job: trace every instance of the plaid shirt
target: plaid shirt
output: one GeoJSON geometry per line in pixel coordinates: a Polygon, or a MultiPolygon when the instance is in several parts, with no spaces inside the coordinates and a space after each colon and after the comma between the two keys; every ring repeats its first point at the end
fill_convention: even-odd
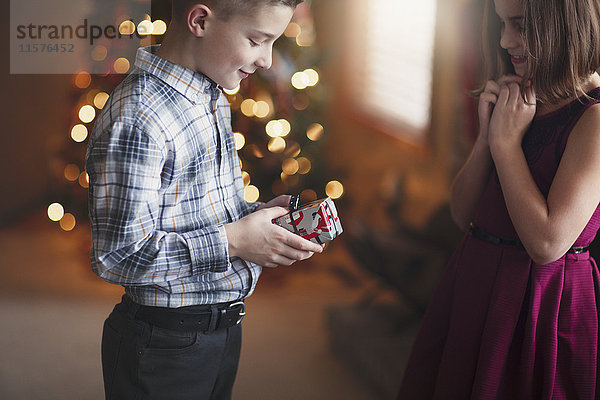
{"type": "Polygon", "coordinates": [[[258,204],[247,204],[243,197],[244,188],[239,160],[232,135],[230,109],[226,99],[215,83],[206,77],[154,55],[156,46],[137,50],[136,68],[113,92],[97,121],[88,145],[86,169],[90,177],[89,200],[92,235],[91,259],[93,271],[104,280],[124,286],[127,294],[137,303],[154,306],[175,307],[233,301],[249,296],[253,291],[261,271],[261,267],[238,258],[230,259],[224,224],[237,220],[253,211],[258,204]]]}

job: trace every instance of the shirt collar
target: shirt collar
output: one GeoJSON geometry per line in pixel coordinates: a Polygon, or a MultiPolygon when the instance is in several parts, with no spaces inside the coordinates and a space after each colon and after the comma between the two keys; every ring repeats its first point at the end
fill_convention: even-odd
{"type": "Polygon", "coordinates": [[[142,70],[157,77],[173,88],[194,103],[201,101],[207,96],[210,98],[211,94],[219,90],[217,84],[205,75],[179,65],[153,54],[161,45],[156,45],[139,48],[137,51],[135,65],[142,70]]]}

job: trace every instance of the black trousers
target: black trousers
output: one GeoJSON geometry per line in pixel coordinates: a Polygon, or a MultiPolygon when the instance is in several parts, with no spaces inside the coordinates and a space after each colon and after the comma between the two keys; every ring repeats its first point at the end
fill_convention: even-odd
{"type": "Polygon", "coordinates": [[[231,399],[232,389],[237,370],[241,347],[241,323],[230,328],[209,333],[172,331],[154,326],[135,318],[136,305],[128,301],[121,301],[115,308],[104,323],[102,342],[102,362],[106,400],[188,400],[220,400],[231,399]]]}

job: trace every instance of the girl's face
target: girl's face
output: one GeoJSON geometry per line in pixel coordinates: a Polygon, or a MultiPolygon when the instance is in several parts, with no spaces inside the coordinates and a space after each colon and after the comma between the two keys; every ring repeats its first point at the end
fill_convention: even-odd
{"type": "Polygon", "coordinates": [[[522,76],[526,73],[527,67],[527,58],[525,54],[525,42],[523,34],[524,29],[523,24],[523,8],[521,0],[494,0],[496,13],[501,21],[501,35],[500,46],[508,52],[516,74],[522,76]]]}

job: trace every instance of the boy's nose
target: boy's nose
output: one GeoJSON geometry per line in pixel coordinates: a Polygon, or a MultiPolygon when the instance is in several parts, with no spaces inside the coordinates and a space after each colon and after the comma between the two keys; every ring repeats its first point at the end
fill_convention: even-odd
{"type": "Polygon", "coordinates": [[[271,67],[272,63],[272,47],[270,46],[265,46],[265,49],[255,63],[255,65],[259,68],[267,70],[271,67]]]}

